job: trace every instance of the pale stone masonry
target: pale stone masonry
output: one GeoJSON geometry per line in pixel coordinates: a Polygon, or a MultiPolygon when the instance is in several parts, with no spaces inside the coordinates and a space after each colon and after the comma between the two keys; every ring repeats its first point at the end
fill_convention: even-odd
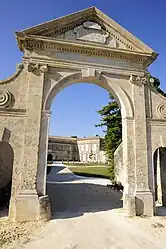
{"type": "Polygon", "coordinates": [[[53,160],[58,161],[77,161],[85,163],[91,163],[89,162],[100,163],[106,163],[107,161],[105,153],[105,150],[104,145],[105,147],[104,137],[97,136],[93,137],[75,138],[71,137],[53,136],[49,136],[48,145],[48,154],[52,154],[53,158],[53,160]]]}
{"type": "MultiPolygon", "coordinates": [[[[124,184],[123,201],[124,212],[129,216],[138,215],[145,215],[152,216],[155,212],[155,198],[154,153],[160,147],[166,147],[166,99],[153,88],[153,77],[149,81],[148,66],[156,59],[158,54],[94,6],[87,9],[17,32],[16,37],[19,48],[23,53],[22,63],[17,68],[16,73],[7,79],[0,81],[0,139],[4,139],[3,135],[6,128],[11,133],[8,141],[14,153],[12,181],[12,189],[9,213],[10,219],[21,221],[36,220],[50,217],[49,199],[46,193],[46,175],[48,136],[51,104],[54,97],[66,87],[74,83],[83,82],[93,83],[112,93],[121,108],[123,133],[122,140],[123,180],[124,184]]],[[[166,194],[165,187],[162,195],[166,194]]]]}
{"type": "Polygon", "coordinates": [[[53,161],[79,161],[79,153],[78,149],[77,140],[76,138],[59,136],[49,136],[48,143],[48,155],[51,154],[52,156],[53,161]]]}
{"type": "Polygon", "coordinates": [[[91,162],[102,163],[106,163],[107,161],[106,155],[105,152],[105,144],[104,139],[103,137],[95,136],[97,137],[79,138],[77,140],[79,150],[80,160],[82,162],[91,162]]]}

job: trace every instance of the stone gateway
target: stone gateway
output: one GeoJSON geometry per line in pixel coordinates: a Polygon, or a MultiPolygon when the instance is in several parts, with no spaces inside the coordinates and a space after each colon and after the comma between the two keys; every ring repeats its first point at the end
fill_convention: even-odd
{"type": "Polygon", "coordinates": [[[23,53],[22,63],[18,67],[16,73],[9,78],[0,82],[0,133],[2,138],[6,128],[10,133],[9,143],[14,153],[11,196],[9,214],[10,219],[21,221],[36,220],[50,217],[49,202],[46,192],[46,173],[48,138],[48,134],[51,104],[54,97],[62,90],[69,85],[80,82],[92,83],[102,87],[112,94],[120,105],[122,115],[123,137],[122,141],[123,181],[124,185],[123,202],[124,211],[130,216],[137,215],[145,215],[152,216],[154,212],[155,192],[153,160],[153,155],[157,148],[166,146],[166,99],[155,90],[148,76],[148,66],[157,58],[157,54],[150,48],[95,7],[91,7],[73,14],[38,25],[16,33],[19,48],[23,53]]]}

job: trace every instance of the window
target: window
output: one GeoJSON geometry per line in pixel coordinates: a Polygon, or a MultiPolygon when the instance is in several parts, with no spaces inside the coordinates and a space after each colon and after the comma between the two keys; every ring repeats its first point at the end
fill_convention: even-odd
{"type": "Polygon", "coordinates": [[[86,151],[88,151],[88,147],[89,149],[88,144],[85,145],[86,151]]]}
{"type": "Polygon", "coordinates": [[[79,149],[81,153],[83,150],[83,145],[79,145],[79,149]]]}
{"type": "Polygon", "coordinates": [[[93,144],[93,150],[96,151],[97,149],[97,145],[95,144],[93,144]]]}

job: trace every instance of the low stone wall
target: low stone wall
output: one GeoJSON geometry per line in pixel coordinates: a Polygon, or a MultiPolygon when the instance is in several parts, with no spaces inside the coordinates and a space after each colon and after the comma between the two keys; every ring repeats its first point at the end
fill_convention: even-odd
{"type": "Polygon", "coordinates": [[[65,161],[63,160],[70,161],[79,161],[79,154],[77,142],[76,138],[60,137],[55,137],[51,136],[49,137],[48,146],[48,154],[51,154],[53,158],[53,160],[58,161],[65,161]]]}
{"type": "Polygon", "coordinates": [[[121,183],[123,186],[124,182],[124,178],[123,165],[123,148],[122,143],[121,143],[116,150],[114,154],[114,159],[115,169],[115,173],[116,181],[121,183]]]}

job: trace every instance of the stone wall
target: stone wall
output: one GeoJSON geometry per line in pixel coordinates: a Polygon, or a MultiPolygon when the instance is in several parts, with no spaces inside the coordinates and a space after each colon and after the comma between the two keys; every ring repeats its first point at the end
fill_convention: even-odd
{"type": "Polygon", "coordinates": [[[78,150],[77,141],[75,138],[59,137],[49,137],[48,149],[48,153],[52,154],[53,156],[53,160],[58,161],[79,161],[79,154],[78,150]]]}
{"type": "Polygon", "coordinates": [[[123,162],[123,148],[122,143],[121,143],[116,150],[114,154],[115,171],[116,179],[117,182],[121,182],[122,186],[124,183],[124,177],[123,162]]]}
{"type": "Polygon", "coordinates": [[[78,161],[88,163],[86,162],[91,162],[106,163],[106,158],[104,150],[104,138],[100,137],[77,138],[68,137],[49,136],[48,150],[48,154],[52,154],[53,156],[53,160],[58,161],[78,161]]]}

